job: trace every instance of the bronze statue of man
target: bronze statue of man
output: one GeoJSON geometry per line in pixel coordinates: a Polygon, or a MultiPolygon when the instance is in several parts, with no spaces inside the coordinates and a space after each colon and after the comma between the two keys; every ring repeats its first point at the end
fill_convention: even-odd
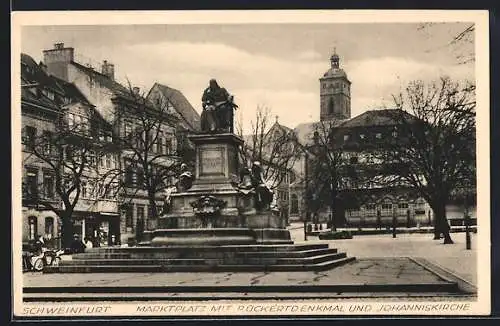
{"type": "Polygon", "coordinates": [[[202,104],[203,108],[202,117],[202,131],[215,132],[233,132],[233,110],[238,106],[233,103],[233,96],[229,94],[225,88],[220,87],[215,79],[210,79],[209,86],[204,91],[202,98],[202,104]]]}

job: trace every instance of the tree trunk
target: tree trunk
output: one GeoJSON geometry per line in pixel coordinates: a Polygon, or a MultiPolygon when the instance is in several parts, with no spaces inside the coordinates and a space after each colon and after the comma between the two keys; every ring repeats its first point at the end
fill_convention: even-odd
{"type": "Polygon", "coordinates": [[[450,227],[446,218],[446,214],[445,201],[440,201],[433,205],[433,209],[435,221],[435,239],[437,234],[439,237],[442,233],[444,238],[444,244],[452,244],[454,243],[451,238],[450,233],[450,227]]]}
{"type": "Polygon", "coordinates": [[[71,219],[72,213],[73,212],[63,211],[60,216],[61,224],[61,247],[64,248],[68,248],[70,245],[72,241],[73,237],[73,224],[71,219]]]}

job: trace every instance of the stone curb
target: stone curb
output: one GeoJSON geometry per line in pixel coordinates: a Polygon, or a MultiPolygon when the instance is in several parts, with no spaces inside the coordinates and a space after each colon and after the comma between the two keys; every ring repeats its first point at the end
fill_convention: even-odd
{"type": "Polygon", "coordinates": [[[412,261],[417,264],[421,266],[430,272],[436,275],[442,279],[449,282],[453,282],[457,284],[459,289],[464,292],[470,294],[477,294],[477,287],[470,282],[459,276],[453,272],[435,263],[433,263],[426,259],[419,257],[407,257],[412,261]]]}

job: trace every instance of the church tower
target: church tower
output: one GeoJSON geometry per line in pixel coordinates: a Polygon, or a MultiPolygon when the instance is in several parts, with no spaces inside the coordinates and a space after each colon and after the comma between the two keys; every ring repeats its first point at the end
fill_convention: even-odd
{"type": "Polygon", "coordinates": [[[320,79],[320,120],[324,121],[336,119],[337,120],[349,119],[351,116],[351,110],[350,91],[351,83],[343,69],[340,68],[340,59],[335,50],[330,59],[331,63],[331,68],[320,79]]]}

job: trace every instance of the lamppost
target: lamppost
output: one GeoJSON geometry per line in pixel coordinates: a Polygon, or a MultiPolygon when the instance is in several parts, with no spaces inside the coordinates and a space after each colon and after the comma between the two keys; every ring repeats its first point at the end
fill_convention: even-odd
{"type": "Polygon", "coordinates": [[[464,198],[464,219],[466,238],[466,250],[471,250],[471,244],[470,225],[469,207],[468,200],[468,194],[466,191],[464,198]]]}
{"type": "Polygon", "coordinates": [[[308,167],[308,154],[309,153],[305,152],[304,170],[305,170],[305,199],[304,203],[305,208],[304,227],[304,241],[307,241],[307,222],[309,214],[309,185],[309,181],[308,172],[309,174],[308,167]]]}
{"type": "Polygon", "coordinates": [[[393,207],[393,211],[392,224],[392,237],[395,238],[396,238],[396,209],[397,208],[393,207]]]}

